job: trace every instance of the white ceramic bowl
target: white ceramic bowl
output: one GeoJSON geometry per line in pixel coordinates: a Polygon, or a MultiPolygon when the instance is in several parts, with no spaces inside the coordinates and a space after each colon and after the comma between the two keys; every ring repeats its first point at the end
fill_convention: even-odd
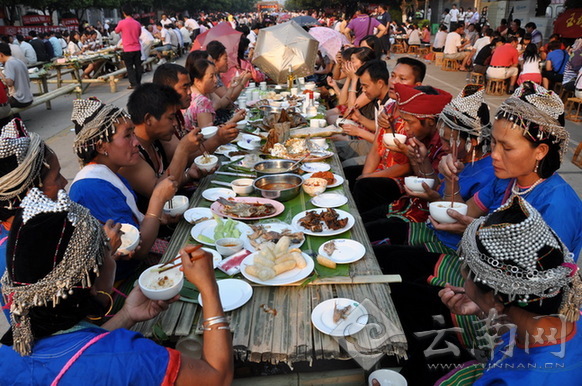
{"type": "Polygon", "coordinates": [[[303,184],[303,188],[306,193],[311,196],[316,196],[322,193],[326,190],[327,184],[327,180],[320,178],[308,178],[303,184]]]}
{"type": "Polygon", "coordinates": [[[125,255],[136,249],[139,244],[140,239],[140,235],[139,231],[136,227],[132,225],[124,222],[121,226],[121,230],[123,233],[121,236],[122,243],[117,252],[125,255]]]}
{"type": "Polygon", "coordinates": [[[310,119],[310,127],[315,128],[322,128],[326,127],[327,123],[328,122],[324,119],[310,119]]]}
{"type": "Polygon", "coordinates": [[[184,214],[183,213],[187,210],[189,205],[189,201],[188,197],[181,195],[176,195],[170,200],[164,204],[163,211],[167,214],[173,217],[184,214]],[[171,207],[169,206],[171,201],[171,207]]]}
{"type": "Polygon", "coordinates": [[[311,90],[311,91],[315,89],[316,85],[314,82],[306,82],[303,86],[303,88],[307,90],[311,90]]]}
{"type": "Polygon", "coordinates": [[[175,268],[159,273],[159,267],[163,264],[157,264],[145,270],[140,276],[138,280],[138,283],[145,296],[153,300],[169,300],[178,294],[182,289],[184,278],[183,272],[179,268],[175,268]]]}
{"type": "Polygon", "coordinates": [[[241,130],[245,129],[248,123],[248,120],[244,119],[239,121],[238,121],[236,125],[237,129],[241,130]]]}
{"type": "Polygon", "coordinates": [[[434,219],[440,223],[453,223],[458,222],[447,214],[447,209],[452,209],[462,214],[463,215],[467,215],[468,206],[463,203],[455,202],[453,207],[451,207],[451,201],[438,201],[429,203],[429,208],[430,214],[434,219]]]}
{"type": "Polygon", "coordinates": [[[254,180],[249,178],[243,178],[239,179],[236,179],[231,182],[231,187],[234,192],[241,196],[247,195],[251,194],[254,190],[253,184],[254,180]]]}
{"type": "Polygon", "coordinates": [[[414,176],[407,176],[409,177],[405,177],[405,185],[411,190],[415,192],[421,192],[419,193],[425,192],[425,191],[422,185],[423,182],[427,184],[431,189],[434,185],[435,180],[427,178],[423,178],[414,176]]]}
{"type": "Polygon", "coordinates": [[[206,161],[204,155],[203,155],[196,157],[194,161],[196,166],[200,169],[202,170],[209,171],[213,169],[217,164],[218,163],[218,159],[219,158],[214,155],[210,155],[208,156],[209,160],[208,161],[210,162],[204,162],[206,161]]]}
{"type": "Polygon", "coordinates": [[[387,369],[380,369],[371,373],[368,378],[368,385],[371,386],[373,385],[372,380],[375,379],[378,381],[381,386],[407,386],[407,382],[405,378],[399,373],[395,371],[387,369]]]}
{"type": "Polygon", "coordinates": [[[218,127],[216,126],[209,126],[201,129],[201,134],[203,135],[204,139],[208,139],[216,134],[218,130],[218,127]]]}
{"type": "Polygon", "coordinates": [[[215,246],[217,251],[223,256],[227,257],[232,255],[243,249],[244,244],[242,240],[237,238],[223,238],[215,241],[215,246]]]}
{"type": "Polygon", "coordinates": [[[407,138],[406,135],[401,134],[397,134],[387,133],[383,135],[383,141],[385,145],[390,146],[396,146],[394,139],[395,137],[400,143],[404,144],[405,143],[407,138]]]}

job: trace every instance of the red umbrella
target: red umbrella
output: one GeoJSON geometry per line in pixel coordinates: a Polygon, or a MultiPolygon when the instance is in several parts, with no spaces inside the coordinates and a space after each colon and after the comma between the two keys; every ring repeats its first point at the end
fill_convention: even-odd
{"type": "Polygon", "coordinates": [[[554,33],[559,33],[562,37],[567,38],[578,38],[582,37],[582,8],[577,8],[575,9],[569,9],[560,14],[554,22],[554,33]]]}
{"type": "Polygon", "coordinates": [[[240,39],[242,33],[233,29],[230,23],[226,22],[222,22],[205,32],[197,36],[192,46],[191,51],[198,50],[205,50],[208,43],[215,40],[221,42],[226,48],[229,64],[229,68],[237,65],[238,50],[240,39]]]}

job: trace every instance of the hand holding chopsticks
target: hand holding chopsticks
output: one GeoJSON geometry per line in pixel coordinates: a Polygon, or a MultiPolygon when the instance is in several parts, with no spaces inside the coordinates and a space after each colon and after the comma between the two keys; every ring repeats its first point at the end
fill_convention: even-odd
{"type": "MultiPolygon", "coordinates": [[[[182,262],[168,266],[170,264],[181,258],[181,254],[175,258],[161,265],[159,271],[161,273],[174,268],[178,267],[182,265],[182,262]]],[[[186,253],[190,254],[196,251],[202,247],[202,246],[203,245],[199,244],[197,245],[189,246],[184,249],[186,253]]],[[[203,254],[195,258],[191,258],[191,261],[195,261],[200,259],[206,255],[203,254]]]]}

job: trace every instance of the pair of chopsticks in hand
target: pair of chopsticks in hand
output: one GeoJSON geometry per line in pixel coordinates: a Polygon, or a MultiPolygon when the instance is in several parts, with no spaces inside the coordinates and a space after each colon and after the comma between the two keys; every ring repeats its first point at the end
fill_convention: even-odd
{"type": "MultiPolygon", "coordinates": [[[[182,265],[182,262],[168,266],[170,264],[181,258],[181,256],[179,256],[161,265],[158,272],[161,273],[180,266],[182,265]]],[[[185,248],[185,252],[189,254],[194,252],[201,248],[203,246],[200,244],[192,246],[190,246],[185,248]]],[[[205,255],[200,255],[202,256],[192,259],[191,260],[191,261],[195,261],[203,257],[205,255]]]]}

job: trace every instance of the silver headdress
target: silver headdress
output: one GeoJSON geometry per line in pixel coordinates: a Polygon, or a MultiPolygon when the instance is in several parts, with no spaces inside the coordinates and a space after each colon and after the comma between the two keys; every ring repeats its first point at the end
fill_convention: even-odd
{"type": "Polygon", "coordinates": [[[530,81],[526,81],[519,87],[515,90],[514,94],[503,102],[496,114],[496,119],[506,119],[513,123],[512,127],[523,131],[523,136],[528,136],[535,141],[551,139],[554,144],[559,142],[560,148],[560,159],[562,160],[568,149],[569,138],[569,134],[562,125],[558,122],[558,118],[564,113],[564,106],[562,101],[557,94],[542,87],[530,81]],[[535,137],[529,132],[532,124],[539,125],[539,130],[535,137]]]}
{"type": "Polygon", "coordinates": [[[483,124],[479,115],[479,111],[484,103],[484,87],[480,85],[474,85],[470,84],[465,87],[450,103],[445,106],[439,117],[439,124],[441,128],[441,138],[444,134],[444,129],[443,124],[452,129],[468,133],[470,136],[478,138],[479,144],[485,139],[489,139],[491,135],[491,123],[483,124]]]}
{"type": "Polygon", "coordinates": [[[43,165],[45,165],[45,145],[39,135],[35,133],[29,134],[23,124],[19,119],[14,119],[3,127],[0,136],[0,159],[15,156],[17,161],[17,167],[10,172],[0,177],[0,201],[3,207],[9,209],[15,209],[20,201],[20,197],[25,195],[28,190],[36,180],[40,185],[40,176],[43,165]]]}
{"type": "MultiPolygon", "coordinates": [[[[30,309],[37,306],[48,306],[51,301],[54,307],[62,300],[73,294],[73,287],[91,288],[91,273],[97,274],[108,247],[108,241],[101,225],[90,213],[88,209],[72,201],[63,189],[58,192],[58,201],[53,201],[46,196],[37,188],[33,188],[22,201],[23,215],[22,226],[16,230],[17,244],[20,232],[30,221],[40,214],[53,213],[67,213],[67,219],[73,226],[72,234],[62,258],[46,276],[34,283],[15,283],[12,278],[15,269],[6,270],[1,280],[2,288],[2,294],[9,300],[14,344],[14,350],[23,355],[30,355],[33,339],[29,314],[30,309]]],[[[16,243],[14,250],[18,249],[16,243]]]]}
{"type": "Polygon", "coordinates": [[[459,250],[460,260],[467,264],[476,282],[480,282],[494,289],[496,293],[508,295],[510,301],[517,300],[520,305],[536,300],[529,297],[541,299],[550,298],[564,292],[560,312],[569,321],[579,320],[579,308],[582,301],[582,282],[572,255],[558,237],[545,222],[538,211],[520,197],[515,197],[490,215],[477,219],[470,224],[463,235],[459,250]],[[553,264],[543,259],[551,253],[561,256],[553,264]]]}
{"type": "Polygon", "coordinates": [[[96,99],[78,99],[73,101],[73,108],[71,120],[77,125],[83,128],[77,134],[73,147],[77,155],[82,159],[88,154],[95,150],[96,145],[101,142],[105,142],[109,141],[116,131],[115,125],[119,123],[121,118],[130,119],[130,115],[121,108],[110,104],[104,104],[96,99]]]}

